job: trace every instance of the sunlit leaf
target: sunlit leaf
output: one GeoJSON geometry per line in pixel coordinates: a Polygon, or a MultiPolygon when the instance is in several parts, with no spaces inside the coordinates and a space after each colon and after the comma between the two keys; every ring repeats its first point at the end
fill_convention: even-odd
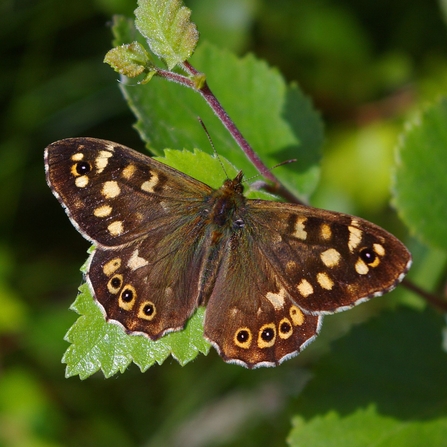
{"type": "Polygon", "coordinates": [[[135,24],[140,32],[147,40],[152,52],[165,61],[169,69],[171,69],[186,60],[192,55],[198,40],[198,32],[194,23],[190,22],[190,17],[191,11],[187,8],[178,0],[138,0],[139,5],[135,12],[136,18],[135,24]]]}

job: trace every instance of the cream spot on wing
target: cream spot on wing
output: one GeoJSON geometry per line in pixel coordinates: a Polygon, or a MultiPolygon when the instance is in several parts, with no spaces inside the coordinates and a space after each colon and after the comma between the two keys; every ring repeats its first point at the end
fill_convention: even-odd
{"type": "Polygon", "coordinates": [[[135,212],[134,215],[135,222],[138,223],[142,221],[144,216],[143,215],[143,214],[139,212],[135,212]]]}
{"type": "Polygon", "coordinates": [[[278,293],[268,292],[266,295],[266,297],[271,303],[275,309],[275,310],[279,310],[283,308],[285,301],[285,289],[281,288],[279,292],[278,293]]]}
{"type": "Polygon", "coordinates": [[[117,236],[123,233],[123,222],[121,221],[116,221],[107,226],[109,233],[113,236],[117,236]]]}
{"type": "Polygon", "coordinates": [[[128,267],[133,271],[145,266],[148,265],[149,262],[145,259],[139,256],[139,252],[137,248],[132,254],[127,264],[128,267]]]}
{"type": "Polygon", "coordinates": [[[102,217],[100,218],[106,217],[110,215],[112,211],[112,207],[108,205],[102,205],[94,210],[94,215],[97,217],[102,217]]]}
{"type": "Polygon", "coordinates": [[[114,155],[111,152],[107,151],[100,151],[99,155],[98,156],[95,161],[95,164],[97,169],[97,173],[102,173],[108,163],[108,159],[114,155]]]}
{"type": "Polygon", "coordinates": [[[89,181],[89,180],[88,176],[84,175],[80,176],[75,179],[75,185],[80,188],[82,188],[88,185],[89,181]]]}
{"type": "Polygon", "coordinates": [[[321,272],[317,274],[317,281],[323,289],[330,290],[333,288],[334,284],[334,283],[331,279],[326,273],[322,272],[321,272]]]}
{"type": "Polygon", "coordinates": [[[304,322],[305,317],[303,313],[297,306],[293,305],[289,308],[289,312],[292,322],[295,326],[301,326],[304,322]]]}
{"type": "Polygon", "coordinates": [[[116,143],[108,142],[105,145],[104,143],[104,148],[108,151],[113,152],[115,151],[115,147],[116,143]]]}
{"type": "Polygon", "coordinates": [[[304,228],[305,228],[305,223],[308,219],[305,217],[299,217],[296,222],[293,235],[298,238],[302,240],[306,240],[307,237],[307,233],[304,228]]]}
{"type": "Polygon", "coordinates": [[[358,260],[355,265],[355,269],[358,274],[363,275],[368,273],[369,269],[367,265],[363,260],[359,259],[358,260]]]}
{"type": "Polygon", "coordinates": [[[377,244],[373,244],[373,248],[377,255],[378,254],[380,256],[384,256],[385,254],[385,250],[383,246],[379,244],[375,243],[377,244]]]}
{"type": "Polygon", "coordinates": [[[341,255],[340,254],[336,249],[332,248],[331,248],[327,250],[323,252],[322,252],[320,256],[322,261],[327,267],[331,268],[337,266],[339,263],[341,255]]]}
{"type": "Polygon", "coordinates": [[[332,231],[330,225],[323,223],[320,227],[320,233],[321,237],[325,240],[327,240],[331,239],[332,235],[332,231]]]}
{"type": "Polygon", "coordinates": [[[74,154],[73,154],[71,158],[72,161],[80,161],[84,158],[84,154],[79,152],[74,154]]]}
{"type": "Polygon", "coordinates": [[[312,286],[306,279],[302,279],[300,283],[298,284],[297,288],[300,293],[303,297],[307,297],[312,294],[314,293],[313,287],[312,286]]]}
{"type": "Polygon", "coordinates": [[[121,259],[119,258],[115,258],[105,264],[103,268],[103,271],[106,276],[110,276],[117,270],[121,267],[121,259]]]}
{"type": "Polygon", "coordinates": [[[154,172],[151,171],[151,178],[143,183],[141,186],[141,189],[147,192],[154,193],[154,189],[158,183],[159,181],[158,175],[154,172]]]}
{"type": "Polygon", "coordinates": [[[73,198],[73,200],[72,205],[73,209],[81,209],[85,207],[85,203],[81,200],[77,198],[73,198]]]}
{"type": "Polygon", "coordinates": [[[122,176],[127,180],[131,178],[136,170],[136,166],[132,164],[130,164],[124,168],[122,172],[122,176]]]}
{"type": "Polygon", "coordinates": [[[354,226],[348,226],[349,234],[350,232],[349,237],[348,246],[350,251],[354,253],[355,250],[361,242],[362,236],[362,230],[354,226]]]}
{"type": "Polygon", "coordinates": [[[119,186],[117,182],[115,181],[106,181],[103,185],[101,192],[104,197],[108,199],[114,198],[118,196],[119,195],[121,191],[119,186]]]}

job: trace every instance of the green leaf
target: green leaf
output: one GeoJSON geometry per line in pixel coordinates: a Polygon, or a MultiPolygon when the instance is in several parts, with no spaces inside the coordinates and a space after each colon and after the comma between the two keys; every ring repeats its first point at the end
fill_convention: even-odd
{"type": "Polygon", "coordinates": [[[106,322],[104,316],[92,297],[87,284],[83,284],[80,288],[80,293],[71,308],[81,315],[67,333],[65,339],[71,344],[65,353],[62,360],[66,365],[66,377],[77,375],[84,379],[101,369],[106,377],[110,377],[119,371],[123,373],[132,361],[136,363],[143,372],[155,363],[162,364],[167,357],[171,354],[182,366],[195,358],[199,352],[207,354],[209,350],[209,345],[203,338],[203,331],[202,324],[204,311],[202,307],[190,318],[184,331],[168,334],[155,342],[142,335],[127,335],[122,327],[116,324],[106,322]]]}
{"type": "MultiPolygon", "coordinates": [[[[304,198],[312,193],[319,179],[319,165],[323,140],[323,126],[319,115],[313,108],[311,102],[300,90],[296,84],[287,85],[279,72],[251,55],[239,59],[229,52],[219,50],[210,45],[201,45],[192,58],[195,67],[206,74],[209,85],[243,134],[266,165],[272,167],[278,163],[293,159],[298,161],[275,169],[275,174],[290,190],[304,198]]],[[[165,147],[190,149],[196,148],[213,153],[205,133],[197,121],[198,116],[202,118],[210,132],[218,153],[229,159],[234,165],[243,170],[247,179],[259,174],[199,94],[183,87],[155,77],[149,85],[139,86],[120,84],[122,91],[138,120],[136,126],[143,140],[147,142],[151,151],[159,155],[165,147]]],[[[113,29],[117,40],[123,31],[121,27],[113,29]]]]}
{"type": "Polygon", "coordinates": [[[190,22],[190,17],[191,11],[187,8],[178,0],[138,0],[138,7],[135,11],[136,19],[135,23],[138,29],[147,40],[152,52],[159,57],[164,60],[170,70],[190,58],[197,44],[198,38],[198,32],[194,23],[190,22]]]}
{"type": "Polygon", "coordinates": [[[382,414],[372,404],[366,408],[360,408],[348,416],[342,416],[334,412],[317,417],[308,423],[298,416],[294,417],[292,421],[294,428],[288,440],[289,446],[293,446],[349,447],[422,447],[426,446],[435,447],[444,447],[447,439],[447,418],[425,421],[418,420],[407,422],[382,414]]]}
{"type": "Polygon", "coordinates": [[[104,62],[109,64],[113,69],[121,74],[131,78],[138,76],[151,66],[150,58],[147,52],[141,44],[137,42],[134,42],[129,44],[124,44],[109,51],[104,58],[104,62]]]}
{"type": "Polygon", "coordinates": [[[289,435],[289,445],[294,446],[308,445],[349,447],[354,446],[396,447],[401,446],[444,446],[447,438],[447,388],[444,383],[447,372],[447,357],[441,347],[442,339],[441,334],[444,324],[442,317],[429,310],[420,312],[400,307],[397,312],[384,313],[365,324],[355,327],[348,335],[334,343],[330,354],[321,359],[314,369],[314,375],[295,405],[294,427],[289,435]]]}
{"type": "Polygon", "coordinates": [[[158,160],[205,183],[214,188],[219,188],[226,178],[233,178],[237,175],[238,171],[230,162],[222,157],[217,158],[197,149],[192,152],[186,150],[180,151],[169,149],[164,149],[164,157],[154,157],[158,160]]]}
{"type": "Polygon", "coordinates": [[[428,107],[418,116],[408,124],[400,142],[397,152],[397,165],[395,173],[395,204],[408,227],[423,241],[434,247],[447,249],[447,240],[445,230],[447,219],[447,177],[446,173],[447,145],[447,98],[443,97],[428,107]]]}

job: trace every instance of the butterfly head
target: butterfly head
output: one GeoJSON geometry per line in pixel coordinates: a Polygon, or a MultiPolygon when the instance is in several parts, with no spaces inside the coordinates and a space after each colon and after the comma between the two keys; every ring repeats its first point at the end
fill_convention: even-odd
{"type": "Polygon", "coordinates": [[[241,170],[233,180],[227,179],[223,184],[221,188],[223,191],[227,191],[228,194],[235,194],[242,195],[244,190],[244,188],[242,184],[243,176],[243,172],[241,170]]]}

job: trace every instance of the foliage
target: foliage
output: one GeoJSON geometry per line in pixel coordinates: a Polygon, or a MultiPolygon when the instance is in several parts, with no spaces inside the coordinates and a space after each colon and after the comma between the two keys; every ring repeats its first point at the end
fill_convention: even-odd
{"type": "Polygon", "coordinates": [[[446,160],[447,134],[447,97],[443,97],[431,105],[408,124],[397,152],[397,162],[395,188],[396,192],[396,205],[402,212],[402,216],[410,229],[424,241],[433,246],[447,250],[447,241],[445,237],[445,222],[447,222],[447,203],[446,199],[447,191],[446,160]]]}
{"type": "MultiPolygon", "coordinates": [[[[130,18],[137,4],[132,0],[105,0],[70,2],[43,1],[35,5],[5,1],[0,7],[3,66],[0,92],[3,114],[0,148],[0,306],[0,444],[7,446],[227,445],[283,445],[286,437],[290,445],[377,445],[444,446],[446,433],[444,320],[419,297],[402,288],[345,313],[327,317],[320,337],[304,353],[278,368],[250,371],[223,363],[213,351],[181,367],[172,359],[143,373],[134,367],[108,381],[98,374],[81,383],[76,377],[66,380],[60,358],[68,344],[62,338],[77,316],[66,309],[81,279],[75,273],[87,250],[46,187],[42,170],[42,148],[55,139],[83,135],[101,137],[141,149],[141,140],[131,128],[134,119],[116,87],[116,73],[100,62],[110,45],[110,30],[103,26],[117,12],[130,18]]],[[[359,214],[391,230],[408,244],[416,261],[409,278],[429,292],[442,292],[446,272],[445,229],[446,194],[444,133],[447,56],[445,49],[445,24],[435,2],[355,2],[348,0],[305,2],[253,0],[190,0],[191,16],[184,10],[179,17],[187,29],[193,21],[202,34],[196,49],[194,34],[185,47],[172,28],[169,32],[179,41],[168,66],[188,60],[201,71],[221,102],[268,167],[294,157],[299,161],[273,170],[286,186],[318,206],[359,214]],[[323,158],[318,150],[323,139],[321,119],[314,109],[320,109],[327,125],[323,158]],[[390,170],[393,174],[394,212],[389,207],[390,170]]],[[[202,157],[195,177],[213,170],[210,157],[202,152],[180,153],[163,149],[212,151],[195,117],[203,117],[219,153],[250,176],[255,172],[197,93],[152,75],[164,65],[152,55],[130,19],[114,19],[115,46],[136,42],[128,66],[140,65],[140,77],[118,84],[137,120],[137,131],[153,153],[170,158],[184,172],[193,157],[202,157]]],[[[122,351],[118,342],[115,359],[105,371],[107,376],[123,370],[138,349],[122,351]]],[[[92,363],[65,372],[85,377],[99,367],[91,356],[92,363]]],[[[82,293],[76,303],[77,311],[98,310],[82,293]]],[[[175,354],[185,362],[195,356],[195,348],[175,354]]],[[[69,337],[90,335],[87,330],[71,331],[69,337]]],[[[74,340],[65,357],[82,344],[74,340]]],[[[162,359],[172,350],[164,346],[162,359]]],[[[153,53],[163,56],[164,48],[153,53]]]]}

